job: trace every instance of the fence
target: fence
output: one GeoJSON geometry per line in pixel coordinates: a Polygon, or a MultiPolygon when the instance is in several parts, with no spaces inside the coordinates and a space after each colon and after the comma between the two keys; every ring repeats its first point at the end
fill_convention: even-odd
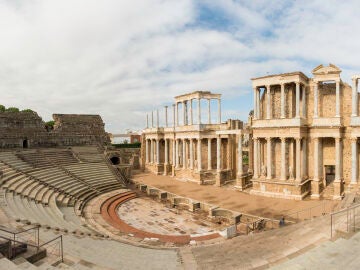
{"type": "Polygon", "coordinates": [[[16,256],[16,245],[26,245],[26,247],[32,247],[35,249],[38,254],[41,250],[41,248],[46,248],[46,253],[48,257],[53,256],[55,257],[53,262],[53,264],[64,261],[63,254],[63,242],[62,235],[59,236],[44,243],[40,243],[40,234],[39,226],[28,228],[23,230],[14,232],[0,227],[0,238],[6,240],[10,241],[10,246],[7,258],[12,258],[16,256]]]}
{"type": "Polygon", "coordinates": [[[331,238],[332,238],[339,234],[355,232],[359,230],[360,230],[360,204],[356,204],[347,208],[331,214],[331,238]]]}
{"type": "Polygon", "coordinates": [[[334,210],[335,204],[338,202],[330,201],[324,201],[323,203],[318,205],[288,214],[284,215],[285,223],[286,224],[290,224],[295,223],[301,221],[312,219],[316,217],[321,216],[328,214],[329,214],[334,210]]]}

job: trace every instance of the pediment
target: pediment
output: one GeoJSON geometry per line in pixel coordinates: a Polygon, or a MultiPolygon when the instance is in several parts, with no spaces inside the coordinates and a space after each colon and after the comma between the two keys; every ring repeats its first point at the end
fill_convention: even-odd
{"type": "Polygon", "coordinates": [[[336,66],[335,65],[330,63],[328,66],[323,66],[322,64],[316,67],[312,70],[312,74],[316,75],[331,74],[339,74],[341,73],[341,69],[336,66]]]}

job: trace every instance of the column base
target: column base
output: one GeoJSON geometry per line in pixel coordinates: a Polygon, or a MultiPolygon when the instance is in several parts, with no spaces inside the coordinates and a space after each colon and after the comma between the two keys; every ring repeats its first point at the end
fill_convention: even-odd
{"type": "Polygon", "coordinates": [[[338,180],[335,180],[333,183],[334,187],[334,191],[333,200],[342,200],[342,199],[344,195],[344,184],[342,180],[342,179],[338,180]]]}
{"type": "Polygon", "coordinates": [[[215,185],[219,187],[221,186],[221,170],[220,172],[218,171],[216,175],[215,180],[216,180],[215,185]]]}

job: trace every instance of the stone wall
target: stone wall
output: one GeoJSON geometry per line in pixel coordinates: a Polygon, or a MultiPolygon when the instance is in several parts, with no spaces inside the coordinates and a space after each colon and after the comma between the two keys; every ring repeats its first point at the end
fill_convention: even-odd
{"type": "Polygon", "coordinates": [[[61,146],[86,145],[91,145],[108,143],[110,142],[108,134],[104,131],[104,124],[100,116],[96,115],[73,115],[55,114],[53,117],[55,122],[54,129],[47,130],[44,121],[34,112],[2,112],[0,115],[0,148],[23,147],[38,147],[61,146]]]}

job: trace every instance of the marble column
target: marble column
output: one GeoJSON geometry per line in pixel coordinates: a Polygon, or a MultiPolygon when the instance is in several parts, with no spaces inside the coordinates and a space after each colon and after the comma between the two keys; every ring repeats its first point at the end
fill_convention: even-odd
{"type": "Polygon", "coordinates": [[[175,161],[175,167],[178,168],[179,168],[179,141],[180,140],[176,139],[175,144],[175,149],[176,147],[175,151],[176,155],[175,153],[176,156],[175,161]]]}
{"type": "Polygon", "coordinates": [[[146,155],[145,153],[146,157],[146,163],[149,163],[149,140],[146,140],[146,145],[145,143],[146,149],[146,155]]]}
{"type": "Polygon", "coordinates": [[[217,138],[217,149],[216,153],[217,157],[217,170],[218,172],[221,171],[221,139],[219,135],[217,138]]]}
{"type": "Polygon", "coordinates": [[[253,165],[253,178],[255,179],[259,178],[259,174],[258,176],[259,171],[258,156],[259,156],[258,141],[260,139],[256,138],[253,138],[253,165]]]}
{"type": "Polygon", "coordinates": [[[168,106],[165,106],[165,126],[168,127],[168,106]]]}
{"type": "Polygon", "coordinates": [[[218,123],[221,124],[221,100],[219,97],[218,102],[218,123]]]}
{"type": "Polygon", "coordinates": [[[296,138],[296,179],[294,179],[298,182],[301,182],[301,138],[296,138]]]}
{"type": "Polygon", "coordinates": [[[156,141],[156,163],[159,164],[160,164],[160,143],[158,138],[156,141]]]}
{"type": "Polygon", "coordinates": [[[150,141],[150,163],[154,163],[154,144],[152,138],[150,141]]]}
{"type": "Polygon", "coordinates": [[[183,159],[182,157],[183,163],[183,169],[186,169],[187,167],[187,163],[186,148],[186,141],[187,140],[183,139],[182,144],[183,145],[182,149],[182,153],[183,159]]]}
{"type": "Polygon", "coordinates": [[[340,81],[336,81],[336,112],[335,117],[340,117],[340,81]]]}
{"type": "Polygon", "coordinates": [[[319,181],[319,138],[315,138],[313,139],[314,141],[314,179],[312,180],[319,181]]]}
{"type": "Polygon", "coordinates": [[[189,152],[190,158],[190,169],[194,169],[194,158],[193,143],[193,139],[190,139],[190,140],[189,144],[190,142],[189,148],[190,148],[189,150],[190,154],[189,152]]]}
{"type": "Polygon", "coordinates": [[[182,102],[183,112],[183,125],[187,125],[187,117],[186,113],[187,115],[186,108],[186,101],[184,101],[182,102]]]}
{"type": "Polygon", "coordinates": [[[175,139],[173,139],[172,142],[172,165],[175,166],[176,162],[176,146],[175,139]]]}
{"type": "Polygon", "coordinates": [[[258,120],[258,114],[257,111],[258,113],[257,105],[258,107],[257,97],[258,99],[257,91],[258,91],[256,86],[253,90],[253,104],[254,108],[253,112],[255,121],[257,118],[258,120]]]}
{"type": "Polygon", "coordinates": [[[285,85],[283,82],[281,85],[281,118],[285,118],[285,85]]]}
{"type": "Polygon", "coordinates": [[[211,124],[211,99],[208,99],[208,124],[211,124]]]}
{"type": "Polygon", "coordinates": [[[257,98],[256,102],[257,100],[257,118],[260,119],[261,119],[260,103],[260,89],[257,89],[256,94],[257,98]]]}
{"type": "Polygon", "coordinates": [[[302,117],[305,118],[306,118],[307,113],[306,110],[307,112],[306,96],[306,87],[307,86],[303,85],[302,90],[302,117]]]}
{"type": "Polygon", "coordinates": [[[358,80],[357,78],[353,78],[352,80],[353,84],[352,89],[352,116],[357,117],[358,115],[358,89],[357,91],[358,85],[358,80]]]}
{"type": "Polygon", "coordinates": [[[271,87],[272,86],[268,85],[266,87],[267,93],[266,91],[267,100],[266,104],[267,106],[266,105],[267,111],[267,117],[265,118],[270,119],[271,119],[271,87]]]}
{"type": "Polygon", "coordinates": [[[286,138],[281,138],[281,165],[280,180],[285,181],[287,179],[286,174],[286,138]]]}
{"type": "Polygon", "coordinates": [[[211,144],[211,138],[208,138],[208,170],[212,170],[212,152],[211,147],[212,149],[211,144]]]}
{"type": "Polygon", "coordinates": [[[307,172],[307,156],[308,158],[307,151],[307,140],[308,139],[304,138],[302,140],[302,177],[304,177],[308,175],[307,172]]]}
{"type": "Polygon", "coordinates": [[[146,116],[146,128],[149,128],[149,117],[147,113],[146,116]]]}
{"type": "Polygon", "coordinates": [[[168,141],[167,139],[163,140],[165,141],[165,162],[164,160],[165,165],[168,165],[169,163],[168,148],[168,141]]]}
{"type": "Polygon", "coordinates": [[[351,142],[352,156],[352,173],[351,184],[355,184],[357,183],[358,173],[358,155],[357,142],[357,138],[351,138],[351,142]]]}
{"type": "Polygon", "coordinates": [[[341,144],[341,139],[339,138],[335,138],[335,181],[340,181],[341,179],[341,144]]]}
{"type": "Polygon", "coordinates": [[[318,116],[318,82],[314,82],[314,117],[317,118],[318,116]]]}
{"type": "Polygon", "coordinates": [[[295,114],[296,113],[295,117],[298,118],[300,117],[300,83],[298,82],[296,82],[296,110],[295,114]]]}
{"type": "Polygon", "coordinates": [[[243,152],[242,142],[243,144],[242,139],[242,135],[239,135],[238,138],[238,154],[237,152],[238,158],[238,167],[237,174],[240,178],[243,174],[243,155],[242,150],[243,152]]]}
{"type": "Polygon", "coordinates": [[[201,152],[201,139],[198,139],[197,148],[197,157],[198,167],[198,171],[201,172],[202,168],[201,152]]]}
{"type": "Polygon", "coordinates": [[[270,137],[268,137],[267,139],[266,137],[267,145],[267,175],[266,179],[272,179],[272,142],[270,137]]]}
{"type": "Polygon", "coordinates": [[[193,116],[192,103],[192,99],[189,100],[189,105],[190,119],[190,125],[193,125],[193,116]]]}
{"type": "Polygon", "coordinates": [[[198,98],[198,123],[200,126],[201,122],[201,100],[202,99],[198,98]]]}

